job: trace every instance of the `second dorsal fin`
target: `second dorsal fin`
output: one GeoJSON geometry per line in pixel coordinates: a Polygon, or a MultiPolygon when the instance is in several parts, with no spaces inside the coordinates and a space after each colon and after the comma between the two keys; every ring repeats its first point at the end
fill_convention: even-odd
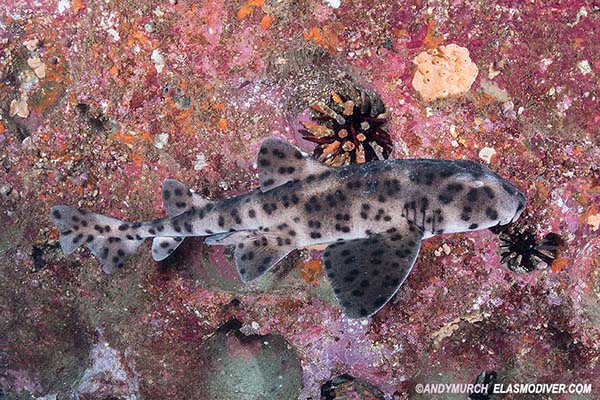
{"type": "MultiPolygon", "coordinates": [[[[188,211],[193,207],[200,209],[210,203],[210,200],[204,198],[195,193],[186,185],[174,179],[166,179],[163,183],[162,193],[163,199],[163,205],[169,217],[173,217],[188,211]]],[[[183,237],[154,237],[152,247],[152,255],[155,261],[161,261],[169,256],[183,241],[183,237]]]]}
{"type": "Polygon", "coordinates": [[[293,180],[301,180],[312,174],[316,174],[324,172],[331,168],[305,155],[297,148],[287,143],[277,139],[270,138],[263,141],[259,152],[257,164],[261,191],[265,192],[293,180]]]}

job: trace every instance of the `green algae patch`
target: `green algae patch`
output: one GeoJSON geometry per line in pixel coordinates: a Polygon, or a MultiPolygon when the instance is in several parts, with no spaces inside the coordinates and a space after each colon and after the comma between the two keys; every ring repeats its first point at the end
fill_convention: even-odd
{"type": "Polygon", "coordinates": [[[269,399],[294,400],[298,398],[302,384],[302,371],[300,362],[294,349],[282,336],[277,334],[259,335],[244,335],[239,330],[240,324],[237,320],[232,320],[217,330],[214,335],[205,341],[202,345],[202,353],[205,354],[200,382],[201,392],[207,398],[218,400],[236,399],[240,400],[269,399]]]}

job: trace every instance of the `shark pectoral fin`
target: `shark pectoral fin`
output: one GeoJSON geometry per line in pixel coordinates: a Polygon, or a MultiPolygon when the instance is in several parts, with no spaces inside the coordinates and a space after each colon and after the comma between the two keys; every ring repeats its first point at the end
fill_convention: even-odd
{"type": "MultiPolygon", "coordinates": [[[[195,193],[186,185],[181,182],[174,179],[166,179],[163,183],[162,189],[163,205],[169,217],[173,217],[188,211],[193,207],[197,209],[201,209],[211,202],[210,200],[202,197],[195,193]]],[[[184,238],[178,237],[157,237],[153,239],[152,248],[152,256],[155,261],[161,261],[168,257],[182,242],[184,238]]]]}
{"type": "Polygon", "coordinates": [[[411,270],[419,251],[422,235],[421,231],[413,227],[413,231],[395,231],[363,239],[351,240],[332,244],[325,250],[323,258],[326,272],[345,315],[350,318],[365,318],[375,313],[390,300],[402,284],[411,270]]]}
{"type": "Polygon", "coordinates": [[[308,156],[304,155],[299,149],[287,143],[277,139],[270,138],[263,141],[258,157],[258,171],[261,191],[265,192],[271,189],[282,185],[290,181],[303,179],[312,174],[319,174],[330,170],[330,168],[308,156]]]}
{"type": "Polygon", "coordinates": [[[263,275],[295,248],[293,245],[285,245],[279,246],[273,237],[255,236],[248,240],[237,244],[235,250],[235,265],[241,279],[244,283],[252,281],[263,275]]]}

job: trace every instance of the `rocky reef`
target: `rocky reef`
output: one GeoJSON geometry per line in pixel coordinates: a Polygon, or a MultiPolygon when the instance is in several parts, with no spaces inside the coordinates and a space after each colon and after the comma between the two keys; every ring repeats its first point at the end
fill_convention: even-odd
{"type": "Polygon", "coordinates": [[[600,384],[600,4],[596,1],[421,1],[309,0],[169,1],[1,0],[0,15],[0,399],[242,399],[431,398],[414,392],[418,383],[473,383],[484,371],[493,371],[497,383],[592,383],[595,391],[583,398],[597,398],[600,384]],[[152,260],[148,243],[118,274],[106,275],[86,250],[63,256],[47,214],[51,206],[64,203],[135,222],[164,216],[159,186],[168,177],[179,179],[203,195],[217,200],[257,188],[256,153],[264,137],[284,138],[312,154],[316,145],[301,133],[315,117],[314,105],[348,98],[356,91],[369,93],[386,116],[377,120],[386,134],[385,157],[463,159],[482,162],[526,192],[529,205],[511,232],[480,232],[437,236],[426,241],[412,273],[391,303],[369,320],[345,320],[322,272],[319,249],[298,250],[257,283],[243,285],[232,265],[230,249],[205,246],[200,239],[186,240],[173,256],[158,264],[152,260]]]}

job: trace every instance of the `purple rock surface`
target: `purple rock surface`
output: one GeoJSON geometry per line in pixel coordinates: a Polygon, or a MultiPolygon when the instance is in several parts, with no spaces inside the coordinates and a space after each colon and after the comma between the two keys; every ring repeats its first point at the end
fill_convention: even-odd
{"type": "MultiPolygon", "coordinates": [[[[114,1],[64,0],[40,2],[0,0],[0,398],[160,399],[199,396],[198,372],[207,365],[207,346],[228,320],[241,321],[240,335],[275,338],[290,348],[278,361],[289,367],[299,359],[302,382],[295,382],[296,367],[281,369],[287,396],[317,400],[324,385],[345,374],[360,382],[358,393],[390,399],[427,398],[415,394],[416,383],[472,383],[482,371],[495,371],[503,383],[591,383],[594,391],[582,399],[600,396],[600,3],[574,0],[541,2],[494,1],[323,1],[114,1]],[[67,204],[129,220],[150,220],[164,215],[159,188],[166,177],[178,178],[206,197],[221,199],[257,188],[256,153],[264,137],[280,137],[310,152],[314,148],[299,133],[312,105],[357,86],[378,94],[385,104],[393,158],[467,159],[484,163],[527,193],[528,206],[517,224],[540,240],[551,231],[561,239],[555,259],[529,272],[514,272],[501,262],[499,236],[489,231],[437,236],[425,241],[414,269],[394,300],[368,321],[345,320],[319,265],[320,251],[300,249],[254,285],[240,283],[228,249],[205,246],[200,239],[187,240],[173,256],[161,263],[153,262],[147,243],[121,272],[108,276],[86,250],[63,256],[47,213],[54,204],[67,204]],[[452,42],[467,49],[480,74],[465,94],[426,103],[411,86],[415,55],[452,42]]],[[[235,336],[227,350],[255,356],[235,336]]],[[[552,398],[575,399],[563,393],[552,398]]]]}

